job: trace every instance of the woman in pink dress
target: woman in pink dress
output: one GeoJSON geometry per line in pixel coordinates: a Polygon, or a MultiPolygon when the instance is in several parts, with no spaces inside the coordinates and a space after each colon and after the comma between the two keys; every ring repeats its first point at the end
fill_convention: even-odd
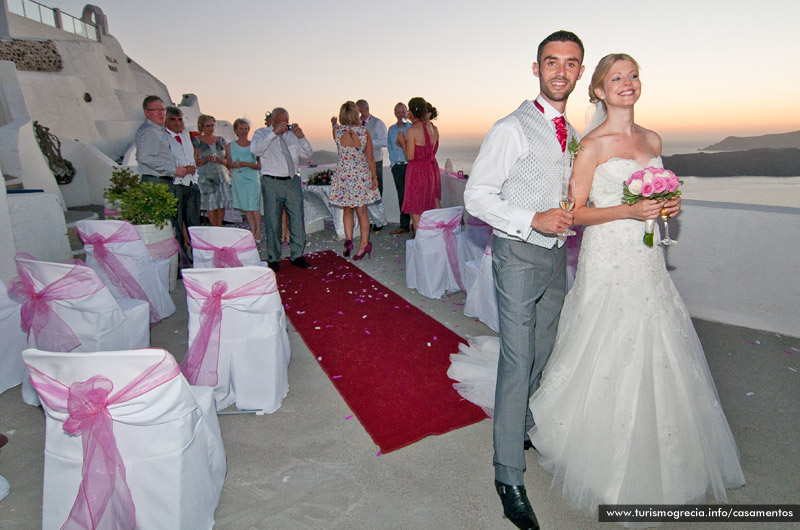
{"type": "MultiPolygon", "coordinates": [[[[432,164],[435,177],[434,182],[434,192],[437,208],[441,207],[442,188],[441,183],[441,172],[440,167],[436,159],[436,155],[438,151],[439,144],[438,139],[434,145],[432,155],[432,164]]],[[[438,110],[429,102],[427,102],[428,116],[428,120],[432,123],[438,116],[438,110]]]]}
{"type": "Polygon", "coordinates": [[[341,106],[338,120],[332,117],[333,136],[337,145],[338,157],[337,166],[331,185],[329,203],[344,208],[343,220],[345,233],[344,256],[349,256],[353,246],[354,217],[353,210],[358,218],[361,237],[358,253],[353,256],[353,260],[360,260],[366,255],[371,256],[372,245],[369,241],[370,225],[366,206],[380,199],[371,137],[366,127],[362,126],[359,112],[354,102],[348,101],[341,106]]]}
{"type": "Polygon", "coordinates": [[[439,140],[439,131],[428,119],[429,113],[426,101],[420,97],[410,99],[408,106],[408,111],[412,121],[412,125],[405,134],[401,132],[398,136],[398,142],[401,146],[408,161],[406,172],[406,187],[403,204],[401,210],[411,215],[412,225],[415,233],[419,222],[420,215],[425,211],[437,208],[436,189],[436,181],[439,177],[439,172],[433,169],[435,161],[434,152],[439,140]]]}

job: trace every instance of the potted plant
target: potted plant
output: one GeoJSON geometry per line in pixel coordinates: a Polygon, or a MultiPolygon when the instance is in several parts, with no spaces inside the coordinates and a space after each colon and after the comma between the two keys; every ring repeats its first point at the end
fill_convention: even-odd
{"type": "Polygon", "coordinates": [[[165,258],[170,260],[170,290],[174,289],[177,281],[178,261],[178,247],[171,222],[177,212],[177,199],[169,190],[167,185],[139,181],[139,176],[128,169],[115,167],[111,181],[111,186],[105,190],[104,196],[110,203],[118,208],[118,214],[110,217],[126,220],[133,224],[154,258],[165,258]]]}
{"type": "Polygon", "coordinates": [[[138,175],[128,168],[121,168],[115,165],[110,180],[110,186],[106,188],[103,195],[105,199],[104,210],[104,217],[109,218],[119,218],[120,214],[120,199],[123,193],[131,187],[139,184],[139,179],[138,175]]]}

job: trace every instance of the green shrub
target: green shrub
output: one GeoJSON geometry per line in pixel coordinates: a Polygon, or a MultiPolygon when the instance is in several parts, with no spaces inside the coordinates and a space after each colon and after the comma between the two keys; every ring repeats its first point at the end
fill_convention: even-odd
{"type": "Polygon", "coordinates": [[[155,184],[147,182],[143,182],[124,191],[119,198],[121,218],[135,224],[153,224],[162,229],[176,215],[178,199],[169,191],[167,184],[155,184]]]}
{"type": "Polygon", "coordinates": [[[119,201],[123,193],[130,188],[139,185],[139,175],[135,173],[129,168],[121,168],[115,165],[110,182],[110,187],[106,188],[103,195],[105,199],[112,203],[119,201]]]}

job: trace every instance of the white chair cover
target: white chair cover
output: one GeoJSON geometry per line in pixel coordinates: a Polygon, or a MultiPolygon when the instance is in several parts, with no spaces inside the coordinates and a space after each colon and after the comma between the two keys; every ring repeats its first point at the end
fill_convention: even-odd
{"type": "Polygon", "coordinates": [[[183,278],[186,289],[189,318],[189,351],[181,364],[190,383],[213,386],[217,410],[222,410],[234,402],[239,410],[263,410],[269,413],[276,411],[288,392],[288,368],[291,356],[285,316],[273,271],[267,268],[247,266],[234,268],[183,269],[183,278]],[[213,316],[215,303],[221,310],[221,316],[213,316]],[[222,318],[215,330],[214,318],[222,318]]]}
{"type": "Polygon", "coordinates": [[[497,297],[492,268],[491,241],[485,248],[480,260],[467,261],[465,275],[471,282],[467,290],[467,294],[464,309],[465,316],[476,317],[494,331],[499,333],[499,319],[497,301],[497,297]]]}
{"type": "Polygon", "coordinates": [[[188,228],[192,246],[193,268],[221,268],[250,265],[255,266],[266,266],[266,263],[261,261],[252,233],[248,230],[232,227],[194,226],[188,228]]]}
{"type": "MultiPolygon", "coordinates": [[[[50,291],[55,291],[45,303],[47,307],[40,307],[42,317],[32,319],[27,338],[27,346],[33,348],[45,348],[80,353],[110,350],[123,350],[149,347],[150,336],[148,303],[139,300],[115,299],[95,271],[80,262],[73,264],[38,261],[21,253],[14,257],[19,275],[9,286],[10,293],[15,290],[14,283],[30,281],[37,296],[50,291]]],[[[22,395],[25,402],[32,405],[38,405],[39,401],[26,375],[23,380],[22,395]]],[[[37,313],[36,302],[29,297],[16,300],[22,304],[21,311],[37,313]]]]}
{"type": "Polygon", "coordinates": [[[46,416],[45,457],[43,495],[43,530],[58,529],[69,519],[68,528],[134,528],[142,530],[174,528],[211,529],[214,524],[213,516],[221,494],[226,470],[225,453],[210,391],[203,388],[193,389],[187,384],[172,356],[163,349],[87,353],[79,356],[28,349],[22,353],[41,398],[46,416]],[[89,524],[89,512],[101,522],[94,527],[89,524]],[[107,503],[102,503],[106,495],[112,495],[107,503]]]}
{"type": "MultiPolygon", "coordinates": [[[[473,216],[467,216],[465,219],[465,227],[459,240],[458,250],[459,254],[459,265],[462,273],[466,275],[465,267],[467,262],[474,260],[480,260],[487,245],[491,243],[492,232],[492,228],[487,224],[478,218],[473,216]]],[[[471,282],[464,279],[464,286],[467,291],[471,282]]]]}
{"type": "Polygon", "coordinates": [[[463,206],[454,207],[429,210],[421,215],[415,237],[406,242],[406,280],[408,288],[417,289],[421,295],[431,298],[439,298],[447,292],[455,292],[464,289],[458,262],[458,240],[461,234],[461,220],[463,213],[463,206]]]}
{"type": "Polygon", "coordinates": [[[0,280],[0,335],[1,339],[0,344],[0,393],[21,383],[25,375],[25,369],[21,354],[27,346],[27,337],[20,327],[20,304],[12,300],[8,296],[5,284],[0,280]]]}
{"type": "Polygon", "coordinates": [[[96,271],[116,297],[146,300],[150,304],[151,322],[156,323],[174,313],[176,309],[169,293],[169,259],[154,259],[132,225],[126,221],[106,220],[83,220],[76,223],[76,228],[83,242],[86,255],[86,263],[96,271]],[[106,240],[103,246],[107,252],[101,252],[99,243],[92,243],[101,240],[106,240]]]}

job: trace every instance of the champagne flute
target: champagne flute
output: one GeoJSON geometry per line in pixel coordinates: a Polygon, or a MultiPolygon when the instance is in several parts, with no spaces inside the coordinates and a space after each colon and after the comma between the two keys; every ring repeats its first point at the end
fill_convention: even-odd
{"type": "Polygon", "coordinates": [[[664,228],[664,237],[661,241],[661,244],[666,246],[670,245],[677,244],[677,241],[670,238],[669,233],[669,229],[668,220],[670,215],[665,205],[661,207],[660,216],[663,222],[664,228]]]}
{"type": "MultiPolygon", "coordinates": [[[[571,177],[564,180],[562,184],[562,192],[560,202],[560,207],[569,212],[573,210],[575,201],[574,178],[571,177]]],[[[567,227],[566,231],[557,235],[566,236],[572,236],[576,235],[576,232],[567,227]]]]}

